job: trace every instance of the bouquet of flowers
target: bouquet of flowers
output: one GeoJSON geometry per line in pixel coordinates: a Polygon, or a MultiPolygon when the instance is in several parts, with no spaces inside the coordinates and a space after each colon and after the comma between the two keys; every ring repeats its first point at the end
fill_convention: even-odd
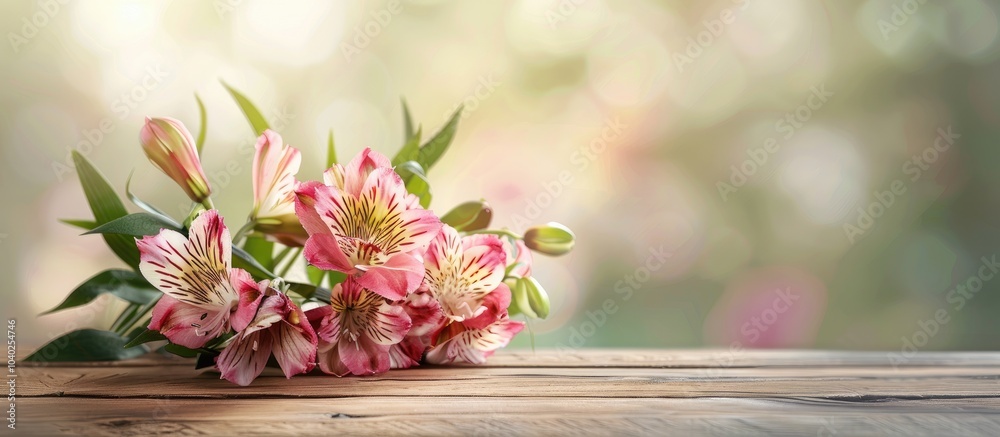
{"type": "Polygon", "coordinates": [[[569,252],[575,241],[571,230],[555,223],[532,227],[523,236],[506,229],[489,230],[493,211],[485,201],[464,202],[440,217],[430,210],[431,190],[427,172],[450,146],[463,108],[459,108],[441,130],[423,144],[404,101],[405,143],[392,159],[367,148],[344,165],[337,162],[332,132],[327,145],[328,160],[322,181],[297,181],[301,152],[285,143],[245,96],[226,85],[258,136],[252,163],[253,206],[246,222],[233,234],[211,201],[212,190],[198,157],[205,139],[206,115],[203,103],[197,98],[202,127],[196,139],[181,122],[170,118],[147,118],[138,138],[149,160],[182,188],[193,203],[192,211],[182,222],[133,195],[126,181],[126,197],[144,212],[130,214],[106,179],[83,156],[74,152],[75,165],[95,220],[64,220],[93,234],[101,234],[111,249],[132,269],[110,269],[91,277],[50,312],[84,305],[106,293],[128,302],[109,330],[80,329],[59,337],[32,354],[27,361],[74,361],[127,359],[153,351],[152,345],[161,344],[164,351],[198,360],[197,367],[216,366],[223,379],[248,386],[270,362],[288,377],[318,369],[331,375],[372,375],[426,363],[482,363],[526,326],[510,318],[521,313],[526,319],[547,317],[549,298],[532,275],[532,251],[554,256],[569,252]],[[305,266],[306,283],[284,280],[293,266],[305,266]]]}

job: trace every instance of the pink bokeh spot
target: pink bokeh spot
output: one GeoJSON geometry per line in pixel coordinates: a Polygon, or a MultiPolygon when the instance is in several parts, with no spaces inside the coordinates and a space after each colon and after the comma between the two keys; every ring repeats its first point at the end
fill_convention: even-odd
{"type": "Polygon", "coordinates": [[[732,280],[724,293],[710,312],[704,323],[704,333],[706,342],[717,345],[729,346],[737,343],[744,348],[809,347],[813,345],[825,313],[827,298],[826,285],[812,274],[793,267],[770,267],[746,273],[732,280]]]}

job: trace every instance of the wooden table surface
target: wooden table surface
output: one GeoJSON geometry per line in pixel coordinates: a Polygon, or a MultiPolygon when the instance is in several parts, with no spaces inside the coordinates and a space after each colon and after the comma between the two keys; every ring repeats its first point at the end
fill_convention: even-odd
{"type": "Polygon", "coordinates": [[[623,350],[593,349],[566,351],[501,350],[485,367],[424,367],[390,372],[380,376],[339,378],[320,375],[300,376],[288,381],[270,368],[249,387],[239,387],[218,379],[217,372],[193,370],[191,361],[154,356],[112,364],[90,363],[54,366],[17,366],[17,430],[10,435],[329,435],[333,434],[362,435],[414,434],[421,435],[807,435],[830,436],[879,435],[1000,435],[1000,352],[921,353],[894,367],[885,352],[667,350],[623,350]]]}

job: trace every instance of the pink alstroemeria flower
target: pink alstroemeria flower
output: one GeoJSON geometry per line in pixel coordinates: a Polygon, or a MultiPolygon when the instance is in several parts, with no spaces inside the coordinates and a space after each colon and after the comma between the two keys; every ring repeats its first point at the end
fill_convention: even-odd
{"type": "Polygon", "coordinates": [[[299,170],[301,162],[301,154],[298,150],[283,143],[281,136],[268,128],[257,140],[252,170],[254,205],[250,217],[255,223],[255,230],[265,235],[268,239],[290,246],[300,247],[304,245],[308,235],[300,224],[295,212],[295,176],[299,170]]]}
{"type": "Polygon", "coordinates": [[[260,281],[257,288],[263,298],[256,316],[245,329],[239,332],[217,358],[216,363],[222,378],[242,386],[249,385],[263,370],[272,352],[286,378],[311,371],[314,367],[317,348],[317,336],[302,310],[297,306],[284,294],[270,288],[269,281],[260,281]]]}
{"type": "Polygon", "coordinates": [[[365,288],[355,278],[350,278],[335,286],[331,293],[331,305],[311,309],[307,314],[319,337],[318,364],[323,372],[337,376],[354,375],[371,375],[387,372],[390,368],[390,347],[401,342],[411,327],[411,321],[402,305],[395,303],[365,288]]]}
{"type": "Polygon", "coordinates": [[[411,327],[404,338],[400,343],[391,346],[389,350],[390,360],[390,369],[404,369],[418,365],[422,358],[424,353],[431,343],[433,336],[447,321],[436,299],[428,292],[418,289],[418,291],[410,294],[406,299],[399,302],[411,319],[411,327]]]}
{"type": "Polygon", "coordinates": [[[356,279],[360,286],[392,300],[402,299],[419,286],[424,276],[424,267],[418,256],[440,230],[442,223],[433,213],[413,204],[413,197],[408,194],[401,178],[396,174],[387,158],[367,148],[345,166],[335,165],[324,173],[325,185],[318,182],[302,183],[297,190],[296,213],[309,235],[303,254],[311,264],[322,269],[343,272],[356,279]]]}
{"type": "Polygon", "coordinates": [[[483,304],[484,310],[477,317],[460,322],[452,322],[437,334],[435,344],[427,353],[427,362],[434,364],[445,364],[457,362],[464,362],[474,364],[482,364],[497,350],[506,346],[512,338],[524,328],[524,323],[510,320],[506,309],[510,303],[510,290],[506,287],[499,287],[485,298],[483,304]]]}
{"type": "Polygon", "coordinates": [[[140,270],[144,277],[164,294],[154,308],[148,329],[159,331],[172,342],[190,348],[198,348],[232,328],[242,330],[254,318],[260,298],[256,284],[246,271],[231,267],[231,236],[222,219],[215,210],[207,210],[193,220],[187,238],[178,232],[164,229],[158,235],[145,237],[136,241],[140,254],[140,270]]]}
{"type": "Polygon", "coordinates": [[[485,297],[498,288],[508,289],[503,282],[507,255],[500,239],[496,235],[479,234],[460,237],[457,231],[450,226],[446,225],[431,243],[425,255],[426,275],[424,279],[424,286],[438,301],[445,316],[456,322],[479,316],[485,309],[482,304],[485,297]]]}
{"type": "Polygon", "coordinates": [[[158,168],[177,183],[185,192],[192,201],[200,203],[209,197],[211,191],[200,162],[194,139],[182,122],[172,118],[151,118],[147,117],[143,126],[140,131],[140,141],[144,151],[150,161],[158,168]]]}

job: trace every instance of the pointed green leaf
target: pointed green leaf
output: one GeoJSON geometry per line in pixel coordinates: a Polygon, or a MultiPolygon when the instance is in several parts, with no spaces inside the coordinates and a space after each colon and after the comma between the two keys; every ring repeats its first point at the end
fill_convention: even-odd
{"type": "Polygon", "coordinates": [[[199,111],[200,125],[200,130],[198,136],[196,140],[196,147],[199,154],[200,155],[202,151],[207,132],[207,116],[205,107],[202,101],[196,93],[195,96],[199,111]]]}
{"type": "Polygon", "coordinates": [[[135,213],[111,221],[101,225],[89,231],[84,233],[84,235],[93,234],[109,234],[126,235],[134,237],[139,237],[152,235],[156,235],[163,229],[168,229],[176,231],[182,231],[180,225],[171,221],[169,222],[158,216],[147,213],[135,213]]]}
{"type": "MultiPolygon", "coordinates": [[[[74,150],[72,154],[78,174],[89,204],[98,224],[103,224],[127,215],[127,211],[116,193],[103,175],[82,155],[74,150]]],[[[139,253],[133,238],[123,235],[104,235],[103,238],[115,254],[126,263],[134,268],[138,268],[139,258],[139,253]]]]}
{"type": "Polygon", "coordinates": [[[259,136],[270,127],[266,119],[253,103],[241,93],[231,87],[227,83],[222,82],[223,86],[226,88],[242,111],[250,124],[256,136],[259,136]]]}
{"type": "Polygon", "coordinates": [[[200,352],[177,344],[169,343],[171,344],[164,345],[163,349],[168,352],[181,357],[186,358],[193,358],[199,355],[200,352]]]}
{"type": "Polygon", "coordinates": [[[329,132],[328,143],[327,157],[326,168],[330,168],[338,162],[336,153],[333,133],[331,128],[329,132]]]}
{"type": "Polygon", "coordinates": [[[103,294],[110,294],[131,303],[145,305],[155,300],[160,296],[160,292],[153,287],[144,277],[132,271],[120,269],[108,269],[88,279],[81,284],[66,297],[63,302],[54,308],[42,314],[46,314],[86,304],[103,294]]]}
{"type": "Polygon", "coordinates": [[[419,155],[418,161],[426,172],[441,158],[453,140],[457,127],[459,121],[463,112],[464,106],[459,106],[450,118],[446,125],[421,147],[419,155]]]}
{"type": "Polygon", "coordinates": [[[29,362],[69,362],[110,361],[123,360],[137,357],[148,353],[148,348],[144,346],[125,348],[128,342],[127,338],[113,332],[91,329],[82,329],[70,332],[50,342],[27,357],[24,361],[29,362]]]}
{"type": "Polygon", "coordinates": [[[273,272],[263,266],[251,255],[242,249],[234,246],[232,249],[232,263],[233,267],[240,268],[247,271],[256,279],[273,279],[277,277],[273,272]]]}
{"type": "Polygon", "coordinates": [[[75,219],[59,219],[60,222],[76,227],[86,230],[90,230],[98,226],[96,222],[91,220],[75,219]]]}
{"type": "Polygon", "coordinates": [[[407,161],[395,166],[395,171],[406,183],[406,187],[408,192],[417,196],[420,200],[420,204],[425,208],[429,206],[432,196],[430,184],[426,177],[424,170],[420,164],[414,161],[407,161]]]}
{"type": "Polygon", "coordinates": [[[414,133],[414,127],[412,117],[409,109],[407,104],[405,100],[401,98],[401,102],[403,114],[404,122],[404,140],[409,141],[413,137],[414,133]]]}
{"type": "Polygon", "coordinates": [[[420,128],[418,128],[417,132],[414,133],[399,151],[392,159],[391,164],[395,166],[407,161],[415,161],[419,158],[420,150],[420,142],[422,133],[420,128]]]}
{"type": "Polygon", "coordinates": [[[129,348],[137,346],[146,343],[154,341],[158,341],[167,340],[167,338],[159,332],[155,330],[145,329],[147,328],[140,328],[145,330],[135,336],[133,336],[132,340],[127,343],[124,347],[129,348]]]}
{"type": "Polygon", "coordinates": [[[273,253],[274,243],[261,237],[253,236],[249,236],[246,240],[243,249],[256,260],[260,263],[260,265],[269,270],[273,270],[275,266],[273,253]]]}

